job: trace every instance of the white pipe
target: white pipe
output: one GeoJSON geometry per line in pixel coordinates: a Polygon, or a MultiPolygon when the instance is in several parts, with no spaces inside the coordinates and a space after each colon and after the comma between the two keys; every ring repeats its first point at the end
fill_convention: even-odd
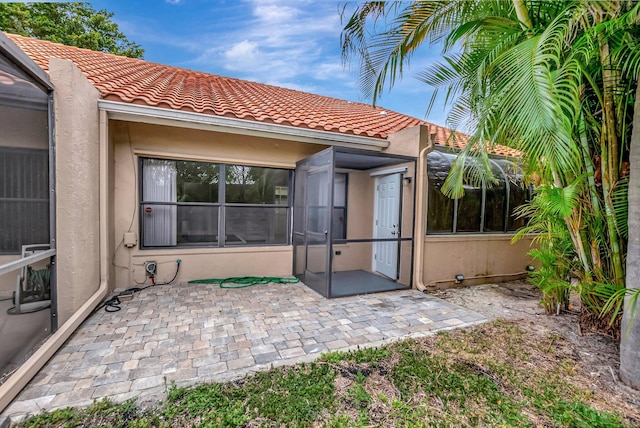
{"type": "MultiPolygon", "coordinates": [[[[109,278],[109,261],[110,253],[108,245],[109,239],[109,213],[109,203],[108,199],[109,195],[108,187],[109,181],[109,149],[108,126],[108,114],[101,110],[99,113],[99,147],[100,153],[99,202],[100,264],[100,271],[101,285],[108,286],[109,278]]],[[[108,291],[105,287],[104,294],[108,291]]]]}
{"type": "Polygon", "coordinates": [[[416,211],[414,230],[415,230],[414,237],[416,241],[414,255],[414,280],[415,288],[421,291],[425,291],[426,287],[423,281],[424,260],[423,259],[424,250],[425,220],[426,202],[425,198],[426,192],[426,155],[433,150],[433,139],[429,132],[429,140],[427,145],[420,150],[417,163],[416,180],[416,211]]]}
{"type": "Polygon", "coordinates": [[[3,275],[19,269],[26,266],[31,265],[39,261],[50,258],[56,255],[56,249],[48,249],[50,250],[40,251],[30,256],[21,258],[17,260],[1,265],[0,266],[0,275],[3,275]]]}
{"type": "Polygon", "coordinates": [[[0,412],[4,410],[11,402],[66,341],[103,300],[108,290],[108,249],[107,245],[108,239],[108,211],[107,207],[108,197],[107,187],[108,173],[108,151],[107,116],[106,112],[100,112],[100,200],[99,204],[100,220],[100,272],[101,278],[99,286],[95,293],[18,369],[13,373],[5,383],[0,386],[0,412]]]}
{"type": "Polygon", "coordinates": [[[520,271],[522,272],[510,273],[498,274],[494,274],[478,275],[470,277],[466,277],[461,281],[457,282],[456,278],[452,279],[447,279],[431,281],[425,287],[432,287],[436,286],[436,284],[452,282],[457,283],[461,283],[466,280],[481,279],[499,277],[519,276],[528,274],[528,271],[520,271]]]}

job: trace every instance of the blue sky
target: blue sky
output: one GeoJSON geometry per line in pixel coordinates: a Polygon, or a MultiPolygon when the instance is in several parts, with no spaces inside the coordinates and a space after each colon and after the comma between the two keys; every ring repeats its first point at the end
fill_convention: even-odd
{"type": "MultiPolygon", "coordinates": [[[[340,44],[340,2],[332,0],[321,1],[303,0],[169,0],[142,1],[130,0],[126,2],[92,1],[93,7],[110,11],[124,34],[145,48],[145,60],[232,77],[265,83],[353,101],[368,102],[357,88],[357,75],[355,67],[345,69],[341,61],[340,44]]],[[[416,79],[415,74],[439,58],[440,51],[426,48],[412,58],[411,67],[389,93],[385,91],[378,104],[388,109],[424,119],[431,94],[430,88],[416,79]]],[[[446,116],[441,106],[435,106],[427,120],[444,126],[446,116]]]]}

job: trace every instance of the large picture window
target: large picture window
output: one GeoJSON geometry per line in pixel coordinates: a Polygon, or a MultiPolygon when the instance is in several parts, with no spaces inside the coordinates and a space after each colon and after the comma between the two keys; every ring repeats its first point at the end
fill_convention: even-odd
{"type": "Polygon", "coordinates": [[[498,183],[487,186],[474,186],[467,183],[464,187],[464,196],[459,199],[450,199],[443,194],[442,187],[456,155],[434,151],[427,156],[427,174],[428,178],[427,201],[427,234],[466,233],[501,233],[512,232],[523,226],[525,220],[514,215],[515,209],[524,203],[530,198],[531,192],[530,188],[523,186],[523,176],[513,162],[503,159],[491,160],[492,172],[498,183]]]}
{"type": "Polygon", "coordinates": [[[285,245],[289,243],[290,193],[291,170],[188,161],[142,158],[141,163],[142,176],[141,225],[142,247],[211,246],[216,247],[262,245],[285,245]]]}

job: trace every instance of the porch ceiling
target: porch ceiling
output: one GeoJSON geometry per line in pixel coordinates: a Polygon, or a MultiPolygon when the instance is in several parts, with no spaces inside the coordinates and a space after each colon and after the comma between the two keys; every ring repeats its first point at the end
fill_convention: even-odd
{"type": "Polygon", "coordinates": [[[366,153],[350,151],[342,151],[338,149],[335,154],[335,167],[340,168],[360,170],[365,170],[400,164],[415,160],[415,158],[405,157],[395,157],[378,153],[366,153]]]}

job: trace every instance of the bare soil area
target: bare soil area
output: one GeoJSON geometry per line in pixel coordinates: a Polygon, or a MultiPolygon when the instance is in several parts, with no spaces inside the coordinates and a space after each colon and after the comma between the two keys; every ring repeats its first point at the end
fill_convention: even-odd
{"type": "Polygon", "coordinates": [[[545,337],[554,332],[569,341],[581,372],[591,384],[583,386],[590,389],[603,400],[616,400],[626,408],[624,412],[633,419],[640,417],[640,392],[621,383],[619,379],[619,342],[612,337],[598,333],[582,331],[579,325],[579,298],[572,298],[571,304],[573,311],[563,312],[559,316],[547,315],[543,307],[539,304],[541,297],[539,290],[525,280],[497,284],[488,284],[442,290],[434,290],[430,294],[475,311],[482,314],[491,320],[504,319],[516,321],[522,330],[545,337]]]}

